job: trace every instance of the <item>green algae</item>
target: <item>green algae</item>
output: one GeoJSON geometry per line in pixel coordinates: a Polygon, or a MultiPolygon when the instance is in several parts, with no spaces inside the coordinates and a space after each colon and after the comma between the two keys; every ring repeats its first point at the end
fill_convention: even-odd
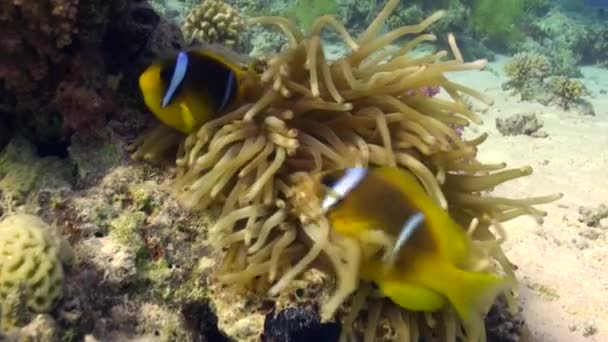
{"type": "Polygon", "coordinates": [[[76,135],[72,137],[70,146],[68,148],[69,155],[76,168],[79,178],[83,179],[100,171],[119,165],[123,155],[119,144],[115,141],[110,133],[104,132],[100,132],[101,135],[107,138],[101,139],[86,138],[76,135]]]}
{"type": "Polygon", "coordinates": [[[155,193],[158,189],[158,184],[152,181],[147,181],[145,182],[131,185],[128,189],[129,197],[133,202],[133,206],[138,210],[149,214],[158,209],[161,205],[155,193]]]}
{"type": "Polygon", "coordinates": [[[5,198],[10,197],[13,201],[22,202],[37,185],[42,171],[42,165],[36,157],[34,147],[26,141],[21,139],[15,139],[9,143],[0,155],[0,190],[5,198]]]}
{"type": "Polygon", "coordinates": [[[146,244],[142,236],[143,232],[143,229],[146,217],[145,213],[138,211],[136,212],[124,212],[109,223],[110,227],[110,231],[108,237],[127,246],[136,256],[137,260],[143,258],[147,258],[146,244]]]}

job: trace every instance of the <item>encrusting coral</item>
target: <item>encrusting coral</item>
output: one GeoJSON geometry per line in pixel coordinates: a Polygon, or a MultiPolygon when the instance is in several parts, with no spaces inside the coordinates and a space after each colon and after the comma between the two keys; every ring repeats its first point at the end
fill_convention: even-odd
{"type": "Polygon", "coordinates": [[[242,32],[244,28],[245,22],[234,8],[228,4],[220,0],[205,0],[199,5],[193,8],[190,13],[186,16],[182,29],[187,43],[191,43],[195,42],[202,43],[219,43],[236,48],[240,44],[239,36],[242,32]]]}
{"type": "MultiPolygon", "coordinates": [[[[321,307],[322,320],[332,319],[339,311],[343,322],[343,338],[353,335],[362,324],[366,341],[372,341],[382,316],[386,317],[400,341],[416,340],[420,337],[440,336],[445,341],[454,341],[457,337],[472,341],[484,340],[483,312],[474,331],[462,331],[458,317],[449,306],[434,315],[406,311],[375,293],[371,285],[359,281],[359,262],[363,248],[359,242],[337,235],[319,213],[320,201],[312,176],[324,171],[353,167],[394,166],[406,168],[418,178],[433,201],[449,212],[474,240],[473,247],[479,261],[470,268],[477,271],[502,272],[514,278],[512,266],[499,247],[504,238],[500,223],[522,215],[544,216],[545,212],[532,207],[558,199],[561,195],[514,199],[490,196],[486,193],[502,183],[532,173],[531,167],[505,170],[506,164],[483,164],[476,160],[476,147],[486,139],[486,134],[469,141],[464,141],[456,131],[479,119],[464,102],[467,95],[489,104],[490,99],[475,90],[448,80],[443,73],[483,69],[487,61],[464,62],[452,34],[448,39],[454,58],[446,60],[447,51],[416,57],[406,55],[421,43],[435,40],[435,35],[421,33],[446,14],[442,10],[416,25],[402,27],[381,34],[385,22],[399,1],[389,0],[377,17],[355,40],[333,16],[321,16],[315,20],[309,34],[304,35],[289,18],[263,17],[250,19],[249,24],[275,24],[286,34],[289,44],[282,52],[270,58],[247,98],[223,115],[204,124],[180,144],[177,161],[178,175],[172,187],[174,195],[187,207],[197,209],[221,206],[219,220],[209,231],[209,238],[214,247],[228,251],[217,273],[219,281],[270,295],[279,294],[294,279],[311,267],[318,267],[336,276],[335,293],[321,307]],[[335,29],[352,51],[336,62],[325,59],[320,32],[327,27],[335,29]],[[451,99],[426,96],[424,89],[440,87],[451,99]],[[389,45],[408,34],[416,36],[396,49],[389,45]],[[368,313],[366,323],[355,323],[366,305],[368,313]],[[345,313],[337,310],[353,295],[345,313]],[[495,236],[490,227],[501,234],[495,236]]],[[[162,143],[146,138],[135,154],[152,158],[158,151],[167,152],[162,143]]],[[[177,144],[174,136],[169,144],[177,144]]]]}

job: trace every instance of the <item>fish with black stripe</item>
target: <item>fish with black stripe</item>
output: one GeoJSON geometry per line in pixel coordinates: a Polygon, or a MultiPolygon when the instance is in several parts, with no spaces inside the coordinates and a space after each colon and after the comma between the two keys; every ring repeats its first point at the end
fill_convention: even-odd
{"type": "Polygon", "coordinates": [[[320,179],[325,190],[321,207],[332,227],[337,233],[356,239],[364,243],[369,242],[373,232],[379,230],[391,243],[384,251],[363,257],[360,266],[361,278],[377,284],[382,293],[403,308],[414,311],[434,312],[450,303],[466,325],[477,335],[483,323],[482,319],[498,295],[513,286],[512,280],[493,273],[473,272],[465,268],[471,260],[471,240],[464,229],[455,222],[448,213],[431,199],[414,175],[404,169],[395,167],[351,168],[326,174],[320,179]]]}
{"type": "Polygon", "coordinates": [[[248,60],[243,57],[216,46],[210,45],[205,45],[200,47],[182,51],[162,59],[149,65],[140,76],[139,85],[145,104],[163,123],[184,133],[188,134],[199,128],[203,123],[226,111],[231,105],[242,99],[245,89],[243,80],[247,76],[250,65],[248,60]]]}

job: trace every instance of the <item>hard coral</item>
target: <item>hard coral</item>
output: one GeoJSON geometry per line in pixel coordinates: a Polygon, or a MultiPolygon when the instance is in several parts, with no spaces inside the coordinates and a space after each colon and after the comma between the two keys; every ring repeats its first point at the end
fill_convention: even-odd
{"type": "Polygon", "coordinates": [[[514,55],[505,65],[505,72],[510,79],[518,84],[524,84],[525,82],[538,80],[541,81],[551,73],[552,67],[547,57],[537,53],[520,52],[514,55]]]}
{"type": "Polygon", "coordinates": [[[506,64],[504,68],[508,80],[504,85],[505,88],[512,89],[520,94],[522,100],[530,100],[539,96],[539,92],[543,87],[544,79],[548,77],[553,70],[548,58],[543,55],[536,53],[521,52],[513,56],[506,64]]]}
{"type": "Polygon", "coordinates": [[[238,47],[240,43],[239,35],[242,33],[245,23],[237,11],[227,4],[220,0],[205,0],[199,5],[192,9],[190,13],[186,16],[184,24],[182,28],[186,41],[190,44],[194,42],[203,43],[218,43],[234,47],[238,47]]]}
{"type": "MultiPolygon", "coordinates": [[[[395,166],[405,168],[416,175],[433,201],[448,211],[459,224],[470,229],[479,263],[473,267],[495,273],[494,263],[512,277],[512,266],[500,250],[501,236],[495,236],[489,228],[500,230],[500,223],[524,214],[546,215],[532,206],[559,199],[560,195],[518,199],[509,199],[484,195],[490,190],[506,181],[531,174],[531,167],[503,171],[505,164],[486,165],[476,160],[476,147],[486,139],[485,135],[466,142],[454,131],[480,119],[464,103],[467,96],[488,103],[492,101],[474,90],[446,79],[444,72],[478,70],[485,66],[484,60],[465,63],[452,35],[448,39],[454,58],[445,61],[446,51],[415,57],[407,55],[421,43],[435,38],[432,34],[420,34],[446,14],[440,11],[416,25],[403,27],[381,34],[385,21],[398,4],[398,0],[389,0],[384,8],[363,33],[354,39],[334,17],[322,16],[315,20],[309,34],[304,35],[290,19],[275,17],[253,18],[249,23],[276,25],[286,34],[289,44],[285,50],[271,57],[260,76],[251,76],[252,87],[238,107],[205,124],[181,143],[177,160],[178,174],[172,192],[187,207],[201,209],[216,205],[221,206],[220,219],[208,232],[214,248],[227,251],[217,276],[221,282],[274,295],[283,292],[295,278],[312,267],[319,266],[337,279],[337,290],[321,308],[321,319],[330,320],[353,293],[352,304],[344,321],[343,337],[355,333],[354,325],[367,301],[370,314],[364,327],[368,340],[373,337],[382,315],[388,318],[400,340],[418,340],[418,336],[444,336],[447,341],[462,337],[459,319],[448,307],[440,312],[441,318],[433,323],[417,312],[409,312],[384,299],[375,297],[370,284],[359,281],[359,261],[364,247],[358,242],[338,235],[320,214],[320,199],[313,176],[321,172],[349,167],[395,166]],[[326,27],[334,28],[353,52],[334,62],[326,60],[320,33],[326,27]],[[427,96],[424,90],[439,85],[452,99],[427,96]],[[396,49],[387,49],[392,42],[412,34],[420,35],[396,49]]],[[[135,155],[153,155],[155,150],[165,152],[160,134],[135,155]]],[[[476,341],[483,338],[467,331],[467,340],[476,341]]],[[[482,312],[475,330],[483,333],[482,312]]]]}
{"type": "Polygon", "coordinates": [[[54,235],[49,226],[36,216],[20,214],[6,217],[0,224],[0,251],[3,261],[0,265],[0,298],[2,303],[12,291],[24,291],[26,304],[30,310],[40,313],[49,312],[63,293],[63,270],[60,251],[61,243],[54,235]]]}
{"type": "Polygon", "coordinates": [[[567,109],[574,103],[580,100],[587,92],[586,88],[584,86],[580,81],[569,78],[565,76],[556,76],[551,78],[548,85],[549,89],[553,95],[555,100],[563,107],[567,109]]]}

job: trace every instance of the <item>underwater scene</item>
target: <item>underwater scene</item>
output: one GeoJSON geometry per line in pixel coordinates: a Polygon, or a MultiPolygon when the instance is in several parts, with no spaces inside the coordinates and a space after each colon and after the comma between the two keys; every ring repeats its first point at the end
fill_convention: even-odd
{"type": "Polygon", "coordinates": [[[608,342],[608,0],[1,0],[0,5],[0,341],[76,342],[169,341],[217,342],[378,341],[447,342],[608,342]]]}

